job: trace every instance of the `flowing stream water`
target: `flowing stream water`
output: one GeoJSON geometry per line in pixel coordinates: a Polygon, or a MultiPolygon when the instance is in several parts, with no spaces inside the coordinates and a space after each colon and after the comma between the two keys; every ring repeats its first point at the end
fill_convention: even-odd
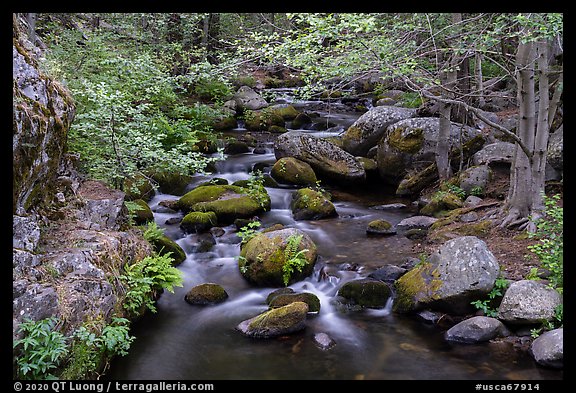
{"type": "MultiPolygon", "coordinates": [[[[440,329],[409,316],[392,313],[390,301],[386,308],[345,311],[335,305],[333,300],[342,284],[354,279],[367,277],[373,271],[387,264],[399,265],[412,255],[411,240],[401,236],[371,237],[366,235],[366,226],[372,220],[382,218],[394,224],[413,214],[409,208],[386,210],[373,208],[379,205],[400,202],[410,205],[410,201],[398,199],[385,189],[331,190],[338,217],[314,221],[294,221],[289,207],[294,188],[266,188],[272,200],[271,210],[260,216],[263,228],[276,223],[299,228],[307,233],[317,244],[319,258],[312,276],[290,286],[296,291],[313,292],[321,301],[320,313],[309,315],[304,331],[292,335],[268,339],[245,338],[235,327],[242,321],[267,310],[266,297],[274,288],[255,288],[240,275],[237,258],[240,251],[240,240],[233,225],[224,227],[225,234],[215,238],[216,243],[209,251],[199,252],[200,235],[183,233],[177,224],[165,224],[172,217],[182,217],[182,213],[166,210],[158,202],[180,198],[175,195],[157,194],[149,203],[154,213],[156,223],[186,251],[187,258],[178,268],[183,272],[184,286],[175,289],[174,293],[164,292],[157,303],[157,314],[149,313],[133,324],[132,333],[136,338],[128,355],[114,360],[105,378],[121,380],[225,380],[400,379],[492,379],[527,380],[562,379],[562,372],[539,367],[529,355],[504,342],[473,345],[454,345],[446,342],[440,329]],[[185,302],[184,296],[193,286],[207,282],[218,283],[228,292],[229,298],[221,304],[207,306],[193,306],[185,302]],[[337,343],[331,349],[322,349],[314,342],[313,335],[322,332],[327,334],[337,343]]],[[[199,176],[192,181],[188,189],[212,177],[226,178],[230,183],[248,178],[255,163],[275,163],[273,145],[267,144],[265,154],[247,153],[228,157],[217,164],[218,173],[208,176],[199,176]]],[[[335,135],[354,121],[359,115],[324,113],[319,116],[328,117],[339,125],[325,131],[309,131],[317,136],[335,135]]]]}

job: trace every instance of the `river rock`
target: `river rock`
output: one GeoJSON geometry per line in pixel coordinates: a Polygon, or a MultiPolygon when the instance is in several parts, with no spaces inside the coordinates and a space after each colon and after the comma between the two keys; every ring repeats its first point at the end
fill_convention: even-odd
{"type": "Polygon", "coordinates": [[[465,320],[453,326],[445,334],[445,340],[460,343],[475,343],[487,341],[497,337],[505,337],[510,335],[510,333],[503,323],[494,318],[482,316],[476,316],[465,320]]]}
{"type": "Polygon", "coordinates": [[[459,315],[474,311],[470,302],[484,297],[491,291],[500,272],[500,266],[484,241],[473,236],[462,236],[446,242],[434,253],[430,257],[428,261],[421,263],[398,279],[395,283],[396,296],[393,307],[396,312],[409,312],[427,308],[459,315]]]}
{"type": "Polygon", "coordinates": [[[400,277],[407,272],[407,269],[393,265],[386,265],[369,274],[368,278],[371,278],[382,281],[392,283],[400,277]]]}
{"type": "Polygon", "coordinates": [[[392,224],[387,221],[383,219],[378,219],[369,222],[366,229],[367,234],[372,235],[392,235],[396,234],[396,230],[392,224]]]}
{"type": "Polygon", "coordinates": [[[246,336],[257,338],[269,338],[282,335],[289,334],[303,330],[306,326],[305,322],[308,311],[308,305],[303,302],[294,302],[278,308],[273,308],[257,316],[244,321],[237,325],[236,329],[246,336]]]}
{"type": "Polygon", "coordinates": [[[148,204],[144,200],[140,199],[137,199],[132,202],[138,205],[139,209],[134,212],[134,220],[135,224],[139,225],[143,225],[154,220],[154,216],[152,211],[148,204]]]}
{"type": "Polygon", "coordinates": [[[253,195],[249,194],[247,190],[241,187],[230,185],[206,185],[208,186],[197,187],[184,195],[177,202],[176,207],[185,212],[193,211],[206,212],[213,211],[216,215],[219,224],[229,224],[238,218],[250,218],[269,209],[271,201],[269,195],[264,191],[260,194],[261,200],[259,200],[253,195]]]}
{"type": "Polygon", "coordinates": [[[236,111],[241,112],[245,110],[256,110],[264,108],[268,106],[268,102],[264,99],[257,93],[253,89],[248,86],[241,86],[234,95],[232,99],[236,104],[236,111]]]}
{"type": "Polygon", "coordinates": [[[559,368],[563,368],[563,328],[559,328],[543,333],[532,342],[530,350],[536,362],[544,367],[559,368]]]}
{"type": "Polygon", "coordinates": [[[157,238],[150,239],[150,243],[152,244],[153,248],[159,255],[163,255],[170,254],[170,256],[173,260],[173,266],[177,266],[183,262],[186,258],[186,254],[180,245],[166,235],[162,235],[157,238]]]}
{"type": "Polygon", "coordinates": [[[437,218],[421,215],[417,215],[402,220],[396,225],[396,229],[399,235],[406,235],[408,231],[418,229],[426,231],[438,220],[437,218]]]}
{"type": "Polygon", "coordinates": [[[532,280],[521,280],[512,283],[506,291],[503,297],[498,310],[498,319],[508,324],[537,324],[554,318],[556,307],[562,304],[562,299],[560,294],[555,290],[542,283],[532,280]]]}
{"type": "Polygon", "coordinates": [[[194,211],[186,214],[180,223],[180,228],[184,231],[188,233],[197,232],[203,232],[208,230],[213,227],[217,224],[217,218],[216,213],[211,211],[205,212],[198,212],[194,211]]]}
{"type": "Polygon", "coordinates": [[[515,148],[515,144],[508,142],[499,141],[486,145],[472,156],[472,163],[474,166],[496,164],[511,164],[514,156],[515,148]]]}
{"type": "Polygon", "coordinates": [[[307,304],[309,308],[309,312],[316,313],[320,311],[320,300],[315,294],[308,292],[302,292],[300,293],[286,293],[278,294],[270,299],[268,304],[271,308],[275,308],[287,305],[294,302],[299,301],[303,302],[307,304]]]}
{"type": "Polygon", "coordinates": [[[225,289],[221,285],[214,283],[204,283],[195,286],[189,290],[185,296],[185,301],[190,304],[195,305],[210,305],[220,303],[226,300],[229,296],[225,289]]]}
{"type": "Polygon", "coordinates": [[[276,161],[276,162],[272,168],[270,173],[273,179],[280,183],[285,184],[302,185],[300,186],[314,185],[317,181],[316,174],[310,165],[293,157],[283,157],[276,161]]]}
{"type": "MultiPolygon", "coordinates": [[[[377,159],[380,176],[390,184],[397,184],[410,172],[418,172],[435,162],[435,157],[439,131],[439,117],[422,117],[420,118],[410,118],[396,122],[388,127],[385,135],[378,144],[377,159]]],[[[450,134],[449,144],[451,149],[467,142],[480,134],[479,130],[456,123],[452,123],[450,134]]]]}
{"type": "Polygon", "coordinates": [[[302,236],[295,251],[306,250],[302,255],[306,261],[301,271],[296,270],[291,273],[288,284],[301,280],[312,274],[317,257],[317,247],[310,237],[304,232],[296,228],[284,228],[265,232],[259,233],[242,246],[239,261],[239,265],[240,271],[243,277],[256,286],[270,286],[274,287],[285,286],[283,267],[286,262],[286,250],[289,239],[298,236],[302,236]]]}
{"type": "Polygon", "coordinates": [[[320,192],[307,188],[303,188],[298,190],[293,194],[293,198],[290,205],[294,220],[316,220],[338,216],[338,214],[334,205],[325,195],[320,192]]]}
{"type": "Polygon", "coordinates": [[[414,117],[416,110],[411,108],[406,108],[391,106],[377,106],[372,108],[357,119],[346,131],[342,136],[343,144],[343,149],[355,156],[365,156],[370,148],[377,145],[378,141],[382,138],[385,133],[388,126],[401,120],[414,117]]]}
{"type": "Polygon", "coordinates": [[[328,334],[323,332],[319,332],[319,333],[314,334],[313,339],[314,343],[320,348],[324,350],[330,349],[331,348],[336,345],[336,344],[335,340],[331,338],[328,334]]]}
{"type": "Polygon", "coordinates": [[[285,157],[293,157],[297,159],[308,163],[313,169],[317,175],[345,185],[362,183],[366,181],[366,174],[364,169],[354,156],[345,151],[334,144],[324,139],[314,137],[298,131],[291,131],[279,136],[276,140],[274,145],[276,160],[285,157]]]}
{"type": "Polygon", "coordinates": [[[338,296],[350,301],[354,304],[362,307],[373,308],[384,308],[391,295],[391,288],[385,282],[369,278],[359,279],[346,282],[338,291],[338,296]]]}

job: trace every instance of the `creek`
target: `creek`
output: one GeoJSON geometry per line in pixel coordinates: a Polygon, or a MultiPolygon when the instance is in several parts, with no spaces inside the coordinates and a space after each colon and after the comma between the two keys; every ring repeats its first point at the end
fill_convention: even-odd
{"type": "MultiPolygon", "coordinates": [[[[517,380],[562,379],[561,372],[540,368],[529,355],[506,342],[463,345],[448,344],[443,338],[443,330],[410,316],[392,313],[390,302],[385,308],[345,311],[335,306],[333,300],[339,288],[347,281],[367,277],[370,273],[387,264],[400,265],[412,256],[412,241],[402,236],[371,237],[366,235],[366,226],[372,220],[382,218],[394,224],[411,215],[410,201],[395,197],[390,190],[375,186],[346,190],[330,189],[338,217],[313,221],[294,221],[289,207],[294,187],[266,188],[272,200],[271,210],[261,215],[262,228],[277,223],[300,228],[317,243],[319,258],[312,276],[291,286],[296,292],[307,291],[319,296],[321,304],[320,313],[308,315],[306,328],[302,332],[270,339],[247,338],[234,328],[241,322],[266,310],[266,297],[274,288],[258,288],[250,285],[239,273],[237,258],[240,252],[240,240],[233,225],[224,227],[224,235],[215,238],[216,243],[209,251],[199,252],[200,241],[197,234],[184,234],[177,224],[169,225],[165,221],[183,214],[164,209],[158,202],[180,198],[176,195],[158,194],[149,202],[158,225],[186,251],[187,258],[178,268],[183,272],[184,286],[176,288],[174,293],[164,292],[157,302],[157,313],[149,313],[133,324],[131,333],[137,337],[127,356],[115,358],[105,378],[123,380],[276,380],[280,379],[307,380],[393,379],[415,380],[432,379],[517,380]],[[208,306],[194,306],[185,302],[184,296],[193,286],[208,282],[219,283],[230,296],[224,303],[208,306]],[[327,333],[336,343],[331,349],[320,349],[312,338],[319,332],[327,333]],[[385,210],[373,208],[388,203],[405,203],[408,208],[385,210]]],[[[226,178],[230,183],[248,178],[255,163],[275,163],[272,141],[267,143],[264,154],[248,153],[230,156],[217,164],[217,173],[207,176],[198,176],[188,185],[190,189],[212,177],[226,178]]],[[[317,136],[337,135],[359,116],[331,111],[318,111],[319,116],[338,125],[323,131],[306,131],[317,136]]],[[[230,134],[246,132],[241,127],[230,134]]],[[[308,103],[299,103],[299,110],[308,103]]]]}

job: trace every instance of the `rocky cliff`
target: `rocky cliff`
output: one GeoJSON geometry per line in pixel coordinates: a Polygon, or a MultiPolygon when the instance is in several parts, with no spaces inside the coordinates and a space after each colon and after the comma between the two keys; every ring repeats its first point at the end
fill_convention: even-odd
{"type": "Polygon", "coordinates": [[[119,279],[125,264],[135,263],[151,253],[151,246],[139,232],[127,226],[123,192],[110,189],[100,182],[84,180],[75,169],[75,157],[66,153],[67,134],[75,114],[73,100],[66,88],[40,70],[37,50],[26,38],[14,14],[13,58],[13,339],[19,338],[19,325],[27,319],[37,321],[54,316],[59,320],[58,329],[67,336],[82,324],[95,322],[106,325],[112,318],[124,316],[121,304],[126,290],[119,279]]]}

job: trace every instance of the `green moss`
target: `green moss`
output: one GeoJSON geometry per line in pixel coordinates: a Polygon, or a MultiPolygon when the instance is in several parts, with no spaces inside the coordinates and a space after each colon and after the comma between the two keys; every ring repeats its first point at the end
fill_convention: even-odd
{"type": "Polygon", "coordinates": [[[343,136],[343,138],[345,142],[354,141],[354,142],[359,141],[362,139],[363,132],[361,128],[356,126],[352,125],[346,131],[343,136]]]}
{"type": "Polygon", "coordinates": [[[387,143],[392,147],[403,153],[414,154],[421,150],[424,140],[423,129],[417,128],[413,128],[407,134],[405,129],[401,127],[397,127],[387,136],[387,143]]]}
{"type": "Polygon", "coordinates": [[[299,112],[295,109],[293,105],[285,105],[287,106],[282,106],[271,108],[274,114],[275,114],[281,117],[285,120],[292,120],[297,117],[300,112],[299,112]]]}
{"type": "Polygon", "coordinates": [[[292,157],[285,157],[279,159],[274,165],[271,170],[271,176],[277,181],[285,184],[308,185],[312,185],[317,182],[317,178],[315,172],[309,164],[292,157]]]}
{"type": "Polygon", "coordinates": [[[350,281],[343,285],[338,292],[338,295],[346,299],[352,300],[354,303],[363,307],[377,308],[381,308],[385,306],[388,299],[391,295],[391,290],[386,283],[377,280],[365,279],[356,280],[350,281]]]}
{"type": "Polygon", "coordinates": [[[294,198],[291,204],[291,208],[295,219],[304,220],[326,218],[336,216],[337,214],[335,207],[325,195],[309,188],[304,188],[299,190],[294,194],[294,198]]]}
{"type": "Polygon", "coordinates": [[[165,235],[163,235],[159,238],[151,240],[152,245],[155,251],[160,255],[164,255],[170,253],[171,258],[173,258],[173,265],[176,266],[182,263],[186,258],[185,252],[176,242],[165,235]]]}
{"type": "Polygon", "coordinates": [[[407,313],[416,310],[421,302],[426,303],[438,298],[437,293],[444,283],[440,280],[438,272],[430,262],[423,262],[412,269],[401,277],[395,282],[396,296],[393,306],[394,311],[402,313],[407,313]]]}
{"type": "Polygon", "coordinates": [[[391,225],[388,221],[381,219],[377,219],[379,220],[374,220],[368,223],[368,229],[373,231],[380,232],[389,231],[392,227],[392,223],[391,225]]]}
{"type": "Polygon", "coordinates": [[[167,194],[175,195],[179,195],[183,193],[193,177],[174,172],[170,172],[163,170],[165,171],[155,171],[149,175],[158,183],[160,191],[167,194]]]}
{"type": "Polygon", "coordinates": [[[142,225],[148,222],[153,221],[154,218],[153,213],[149,206],[145,201],[141,199],[136,200],[132,201],[137,204],[141,209],[134,211],[135,218],[134,216],[134,222],[138,225],[142,225]]]}
{"type": "Polygon", "coordinates": [[[226,300],[229,296],[228,294],[222,286],[214,283],[205,283],[196,286],[191,289],[185,296],[185,301],[191,304],[203,304],[201,305],[220,303],[226,300]]]}
{"type": "MultiPolygon", "coordinates": [[[[247,280],[256,285],[263,286],[273,286],[275,287],[284,286],[283,277],[283,267],[286,262],[285,252],[286,244],[285,233],[281,236],[273,236],[274,231],[267,234],[259,233],[242,246],[239,261],[239,267],[242,274],[247,280]]],[[[317,250],[316,246],[313,242],[303,240],[298,246],[297,251],[308,249],[303,255],[308,262],[304,267],[301,272],[295,272],[291,278],[293,282],[308,276],[312,273],[317,255],[317,250]]]]}
{"type": "Polygon", "coordinates": [[[303,319],[308,311],[308,305],[303,302],[294,302],[285,306],[271,309],[257,316],[250,322],[249,327],[250,330],[256,330],[269,327],[276,327],[282,329],[288,328],[303,319]]]}
{"type": "Polygon", "coordinates": [[[260,203],[249,196],[245,195],[241,195],[237,197],[222,199],[209,202],[200,202],[193,205],[191,210],[203,212],[213,212],[216,214],[218,221],[223,224],[228,224],[233,223],[236,218],[249,218],[270,208],[270,201],[269,197],[264,207],[260,205],[260,203]]]}
{"type": "Polygon", "coordinates": [[[490,231],[492,224],[492,220],[484,220],[477,223],[472,223],[464,224],[458,227],[455,231],[460,234],[464,236],[469,236],[484,237],[488,235],[490,231]]]}
{"type": "Polygon", "coordinates": [[[176,207],[184,211],[190,211],[195,204],[202,202],[208,202],[217,200],[223,196],[230,197],[234,197],[239,194],[243,193],[242,188],[236,186],[224,185],[203,185],[205,186],[197,187],[190,191],[177,200],[176,207]]]}
{"type": "Polygon", "coordinates": [[[275,308],[281,307],[291,303],[299,301],[307,304],[309,308],[309,312],[319,312],[321,304],[319,299],[316,295],[306,292],[301,293],[289,293],[279,294],[273,297],[268,303],[270,307],[275,308]]]}
{"type": "Polygon", "coordinates": [[[191,212],[187,214],[181,221],[180,226],[184,231],[191,232],[199,232],[207,230],[211,228],[217,224],[217,217],[215,213],[210,211],[211,212],[191,212]]]}

